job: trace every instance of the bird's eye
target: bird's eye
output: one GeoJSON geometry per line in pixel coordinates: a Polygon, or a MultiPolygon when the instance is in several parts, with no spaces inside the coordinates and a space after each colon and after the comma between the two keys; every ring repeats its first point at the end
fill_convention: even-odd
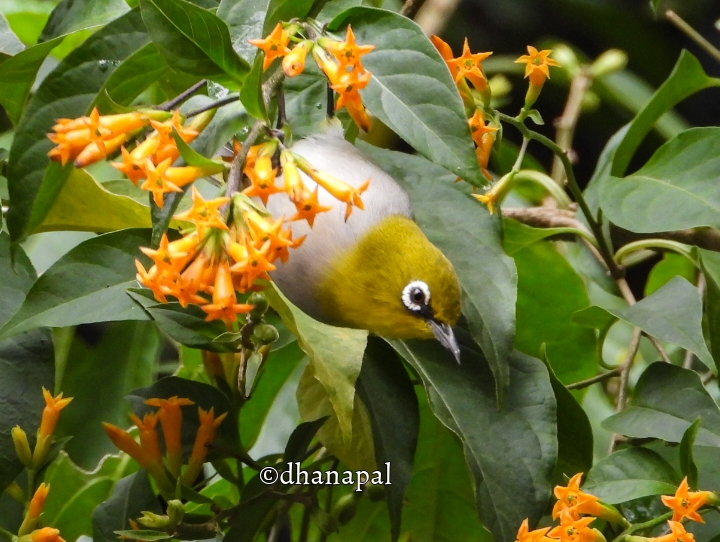
{"type": "Polygon", "coordinates": [[[430,300],[430,293],[429,288],[425,282],[421,281],[413,281],[404,287],[401,298],[406,308],[414,312],[420,312],[426,309],[430,300]]]}

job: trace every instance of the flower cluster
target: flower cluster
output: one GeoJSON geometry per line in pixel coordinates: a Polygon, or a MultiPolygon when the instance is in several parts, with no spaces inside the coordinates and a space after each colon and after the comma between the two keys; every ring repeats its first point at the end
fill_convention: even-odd
{"type": "Polygon", "coordinates": [[[127,432],[109,423],[103,423],[104,430],[115,445],[134,459],[152,476],[161,492],[166,495],[174,495],[175,480],[179,479],[184,484],[191,485],[200,473],[208,453],[208,447],[213,443],[216,430],[227,415],[225,412],[216,418],[213,407],[206,411],[198,407],[200,423],[186,469],[182,470],[183,460],[181,435],[183,416],[182,407],[194,405],[190,399],[175,396],[166,399],[154,398],[144,401],[148,406],[157,407],[158,411],[148,413],[141,419],[134,415],[130,417],[139,430],[139,443],[127,432]],[[158,420],[160,422],[165,445],[165,455],[164,462],[156,428],[158,420]]]}
{"type": "Polygon", "coordinates": [[[315,40],[301,39],[291,50],[288,46],[293,36],[302,30],[298,24],[278,24],[265,39],[251,40],[249,42],[264,51],[264,69],[268,68],[275,58],[283,57],[282,67],[287,78],[299,75],[304,69],[306,57],[310,52],[327,77],[331,88],[337,92],[339,97],[335,105],[336,111],[344,107],[357,125],[365,131],[369,131],[372,125],[359,93],[369,83],[371,75],[362,65],[361,57],[374,49],[372,45],[357,45],[350,25],[348,27],[345,40],[341,41],[325,36],[321,36],[315,40]]]}

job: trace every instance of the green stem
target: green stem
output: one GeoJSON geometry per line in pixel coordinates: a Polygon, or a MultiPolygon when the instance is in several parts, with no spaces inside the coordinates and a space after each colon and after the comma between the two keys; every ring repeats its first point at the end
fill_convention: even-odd
{"type": "Polygon", "coordinates": [[[521,170],[516,174],[515,179],[532,182],[541,186],[555,199],[561,209],[567,209],[572,202],[560,185],[549,176],[539,171],[533,170],[521,170]]]}
{"type": "Polygon", "coordinates": [[[716,60],[720,63],[720,51],[715,47],[691,26],[672,10],[668,10],[665,14],[667,19],[683,32],[698,45],[702,48],[716,60]]]}
{"type": "Polygon", "coordinates": [[[695,265],[697,264],[690,251],[687,245],[678,242],[665,239],[645,239],[629,243],[620,248],[616,253],[614,257],[616,262],[621,264],[626,256],[634,252],[647,249],[663,249],[675,252],[683,256],[695,265]]]}
{"type": "Polygon", "coordinates": [[[515,127],[525,138],[537,141],[548,148],[560,159],[565,170],[569,189],[578,204],[590,227],[597,241],[599,251],[613,278],[622,278],[623,273],[613,258],[612,253],[604,237],[601,225],[593,215],[577,183],[572,165],[566,152],[553,141],[545,136],[531,130],[521,122],[510,116],[502,113],[498,113],[501,120],[515,127]]]}
{"type": "Polygon", "coordinates": [[[643,523],[634,524],[626,529],[617,537],[610,542],[622,542],[629,536],[636,532],[652,528],[672,518],[673,512],[671,511],[658,517],[643,523]]]}

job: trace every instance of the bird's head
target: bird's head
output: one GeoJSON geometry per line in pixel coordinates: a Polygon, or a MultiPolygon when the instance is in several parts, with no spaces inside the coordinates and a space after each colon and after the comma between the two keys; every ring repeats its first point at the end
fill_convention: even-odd
{"type": "Polygon", "coordinates": [[[413,221],[403,216],[394,215],[384,219],[359,236],[356,243],[338,256],[324,275],[318,290],[318,302],[323,312],[340,325],[365,329],[388,338],[405,339],[430,339],[435,337],[458,358],[459,352],[451,327],[458,320],[461,310],[459,282],[451,263],[427,238],[413,221]]]}

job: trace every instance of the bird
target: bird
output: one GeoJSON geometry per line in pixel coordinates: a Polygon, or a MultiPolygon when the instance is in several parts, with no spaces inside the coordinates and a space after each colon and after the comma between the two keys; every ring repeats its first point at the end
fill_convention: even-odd
{"type": "MultiPolygon", "coordinates": [[[[336,125],[292,144],[291,150],[320,170],[324,171],[357,188],[369,180],[368,188],[362,195],[363,209],[357,208],[346,218],[345,207],[319,186],[318,201],[322,206],[333,206],[331,210],[317,215],[311,228],[305,221],[292,222],[293,235],[306,235],[304,243],[292,251],[291,256],[270,273],[272,280],[290,301],[308,315],[321,322],[336,326],[363,329],[389,339],[436,339],[460,361],[460,351],[452,327],[461,315],[461,289],[453,265],[428,239],[414,220],[408,194],[394,179],[374,163],[368,156],[344,139],[342,132],[336,125]]],[[[297,210],[289,198],[270,198],[267,209],[275,216],[290,216],[297,210]]],[[[318,185],[303,173],[303,181],[312,192],[318,185]]]]}

